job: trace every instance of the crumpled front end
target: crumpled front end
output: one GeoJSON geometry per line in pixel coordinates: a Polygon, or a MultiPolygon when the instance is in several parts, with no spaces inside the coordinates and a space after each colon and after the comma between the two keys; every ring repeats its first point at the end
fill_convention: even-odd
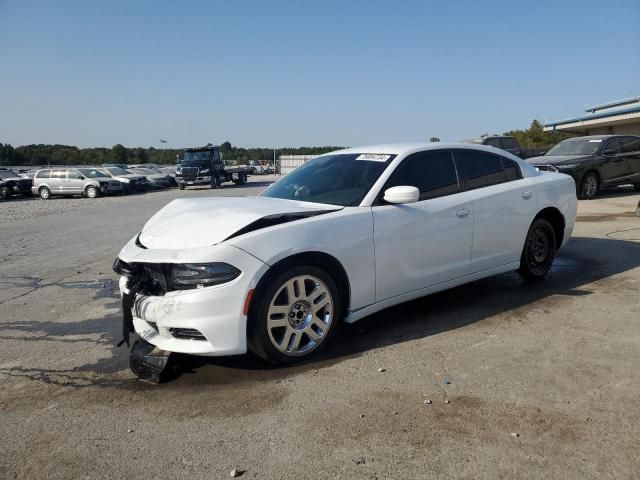
{"type": "Polygon", "coordinates": [[[243,311],[246,297],[267,269],[267,265],[238,248],[230,246],[219,246],[182,250],[151,250],[141,245],[136,237],[124,247],[114,265],[114,270],[121,275],[120,286],[123,308],[123,340],[128,342],[128,336],[133,330],[146,341],[166,351],[198,355],[217,356],[246,353],[246,316],[243,311]],[[169,273],[174,266],[188,264],[211,264],[216,262],[232,265],[240,273],[230,281],[210,286],[202,285],[188,289],[177,289],[172,284],[169,273]]]}

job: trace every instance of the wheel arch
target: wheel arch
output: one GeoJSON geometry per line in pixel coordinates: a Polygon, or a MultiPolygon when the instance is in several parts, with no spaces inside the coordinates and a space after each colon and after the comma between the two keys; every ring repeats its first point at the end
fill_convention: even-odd
{"type": "Polygon", "coordinates": [[[554,207],[546,207],[539,212],[536,216],[533,221],[539,218],[542,218],[548,221],[553,227],[556,238],[556,249],[560,249],[560,248],[563,243],[565,229],[566,225],[566,221],[564,216],[558,208],[554,207]]]}
{"type": "MultiPolygon", "coordinates": [[[[341,317],[344,318],[348,311],[350,303],[351,291],[349,278],[343,265],[337,258],[325,252],[315,251],[308,251],[293,254],[282,259],[273,264],[264,274],[257,283],[249,308],[249,312],[253,312],[257,304],[253,299],[258,299],[273,278],[278,275],[283,271],[297,265],[312,265],[325,271],[335,282],[340,294],[342,302],[342,308],[341,317]]],[[[249,324],[252,316],[250,313],[249,318],[249,324]]]]}

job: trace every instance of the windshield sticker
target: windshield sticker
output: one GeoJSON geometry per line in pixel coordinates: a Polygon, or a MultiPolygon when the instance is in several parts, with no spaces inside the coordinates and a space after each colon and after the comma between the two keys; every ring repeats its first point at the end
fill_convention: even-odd
{"type": "Polygon", "coordinates": [[[603,141],[600,139],[592,139],[588,141],[591,143],[600,143],[603,141]]]}
{"type": "Polygon", "coordinates": [[[355,159],[358,160],[372,161],[381,162],[386,162],[391,156],[392,155],[374,154],[361,154],[355,159]]]}

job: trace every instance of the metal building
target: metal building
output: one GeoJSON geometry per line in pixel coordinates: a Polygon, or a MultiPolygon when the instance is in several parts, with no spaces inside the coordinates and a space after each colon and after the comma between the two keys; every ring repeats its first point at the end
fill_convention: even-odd
{"type": "Polygon", "coordinates": [[[558,131],[583,134],[587,135],[606,134],[640,135],[640,97],[635,97],[589,107],[585,110],[586,114],[578,117],[544,124],[544,131],[558,131]]]}
{"type": "Polygon", "coordinates": [[[319,155],[281,155],[278,162],[280,169],[280,175],[286,175],[292,171],[299,166],[314,158],[315,158],[319,155]]]}

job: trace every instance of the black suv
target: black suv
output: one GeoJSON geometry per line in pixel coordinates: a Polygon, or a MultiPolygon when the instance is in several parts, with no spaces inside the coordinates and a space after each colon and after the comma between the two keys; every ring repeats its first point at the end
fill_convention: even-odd
{"type": "Polygon", "coordinates": [[[0,199],[7,199],[13,195],[20,195],[31,196],[31,192],[32,180],[27,178],[22,177],[10,170],[4,169],[0,169],[0,199]]]}
{"type": "Polygon", "coordinates": [[[491,146],[508,152],[521,158],[525,159],[542,155],[544,155],[547,149],[535,148],[522,148],[515,137],[509,136],[490,135],[475,139],[465,140],[464,143],[472,143],[491,146]]]}
{"type": "Polygon", "coordinates": [[[623,135],[597,135],[568,139],[561,142],[551,149],[543,156],[526,160],[539,169],[545,171],[555,171],[568,174],[573,177],[576,183],[577,196],[581,199],[591,199],[596,195],[600,188],[610,187],[626,184],[633,184],[636,190],[640,192],[640,137],[623,135]]]}

